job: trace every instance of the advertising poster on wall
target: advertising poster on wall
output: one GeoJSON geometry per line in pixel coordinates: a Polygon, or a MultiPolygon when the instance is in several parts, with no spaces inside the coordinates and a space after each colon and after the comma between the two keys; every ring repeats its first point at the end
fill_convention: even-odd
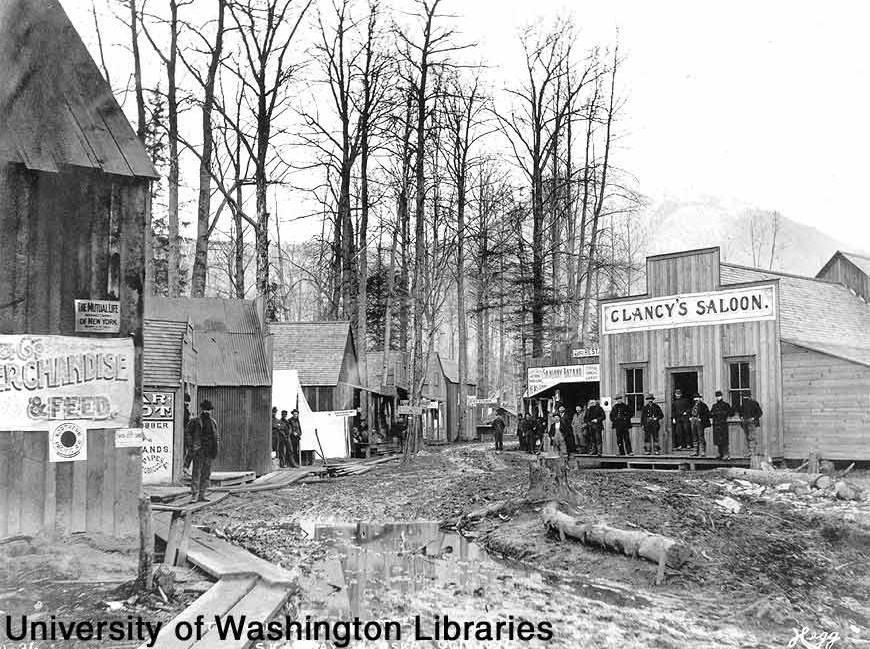
{"type": "Polygon", "coordinates": [[[148,484],[172,482],[173,449],[174,441],[174,395],[168,392],[143,391],[143,423],[142,458],[143,483],[148,484]]]}

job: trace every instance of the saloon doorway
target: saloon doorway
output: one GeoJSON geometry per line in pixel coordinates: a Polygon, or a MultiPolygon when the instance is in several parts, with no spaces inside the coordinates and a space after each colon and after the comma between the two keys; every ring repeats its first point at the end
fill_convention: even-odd
{"type": "Polygon", "coordinates": [[[700,373],[698,370],[692,370],[681,369],[677,370],[671,370],[669,374],[670,375],[668,401],[672,400],[677,389],[681,390],[684,397],[691,399],[696,392],[700,393],[701,389],[700,381],[699,377],[700,373]]]}

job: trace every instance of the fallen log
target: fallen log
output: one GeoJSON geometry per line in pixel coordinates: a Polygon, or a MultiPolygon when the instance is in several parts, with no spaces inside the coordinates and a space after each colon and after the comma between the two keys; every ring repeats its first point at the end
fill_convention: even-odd
{"type": "Polygon", "coordinates": [[[439,525],[444,528],[459,528],[468,523],[480,520],[499,513],[507,509],[513,505],[520,505],[524,500],[509,499],[507,500],[493,502],[481,507],[461,515],[455,521],[449,520],[444,520],[439,525]]]}
{"type": "Polygon", "coordinates": [[[804,483],[817,488],[827,488],[831,483],[831,478],[825,474],[817,473],[800,473],[793,471],[765,471],[761,470],[729,467],[715,470],[718,474],[728,478],[745,480],[757,484],[768,486],[773,486],[792,483],[804,483]]]}
{"type": "Polygon", "coordinates": [[[691,557],[691,549],[686,545],[668,537],[639,530],[625,530],[598,523],[590,523],[560,510],[558,502],[550,502],[543,509],[541,513],[542,518],[547,527],[558,532],[562,538],[569,537],[587,545],[595,546],[633,557],[641,557],[659,565],[661,573],[664,566],[679,568],[691,557]]]}

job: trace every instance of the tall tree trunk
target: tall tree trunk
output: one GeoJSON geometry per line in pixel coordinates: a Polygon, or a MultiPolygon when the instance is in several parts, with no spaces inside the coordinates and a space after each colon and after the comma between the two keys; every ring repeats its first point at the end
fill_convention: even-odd
{"type": "Polygon", "coordinates": [[[202,106],[202,134],[203,140],[199,171],[199,186],[197,212],[197,232],[194,261],[191,280],[191,297],[204,297],[208,264],[209,225],[211,204],[211,169],[214,141],[212,130],[212,115],[215,97],[215,85],[223,47],[223,38],[226,0],[218,0],[218,21],[214,47],[210,58],[204,86],[204,94],[202,106]]]}
{"type": "Polygon", "coordinates": [[[244,229],[243,218],[241,214],[242,198],[241,169],[241,143],[237,138],[236,145],[235,171],[236,181],[236,206],[233,210],[234,224],[234,278],[235,294],[238,299],[244,299],[246,295],[246,283],[244,261],[244,229]]]}
{"type": "MultiPolygon", "coordinates": [[[[145,145],[147,126],[145,112],[144,92],[142,82],[141,59],[138,36],[138,12],[136,0],[129,0],[131,39],[131,46],[133,57],[134,71],[133,75],[135,99],[137,112],[137,126],[136,133],[139,140],[145,145]]],[[[149,208],[146,212],[146,227],[144,248],[146,261],[144,295],[149,296],[154,295],[155,266],[154,261],[154,248],[150,205],[152,192],[148,192],[149,208]]]]}
{"type": "MultiPolygon", "coordinates": [[[[367,384],[367,297],[367,280],[368,276],[367,261],[367,234],[369,211],[368,165],[369,151],[367,127],[362,135],[362,144],[360,164],[361,202],[359,233],[359,244],[358,265],[359,273],[356,304],[357,324],[357,347],[359,351],[359,369],[360,375],[367,384]]],[[[370,401],[368,393],[363,392],[361,396],[361,409],[367,422],[371,425],[370,401]]]]}
{"type": "Polygon", "coordinates": [[[168,287],[169,297],[176,297],[180,295],[180,241],[178,209],[179,195],[178,105],[176,75],[178,44],[178,0],[169,0],[170,12],[170,38],[167,67],[169,171],[168,176],[168,287]]]}
{"type": "Polygon", "coordinates": [[[532,266],[532,303],[531,307],[532,323],[532,354],[534,358],[540,358],[543,354],[544,320],[545,291],[544,286],[544,244],[543,240],[544,218],[543,191],[542,170],[539,150],[536,149],[533,162],[532,187],[532,209],[533,213],[532,244],[533,261],[532,266]]]}
{"type": "Polygon", "coordinates": [[[457,439],[462,439],[466,426],[468,408],[467,387],[467,365],[468,339],[465,300],[465,245],[466,233],[465,223],[466,179],[464,171],[458,177],[457,206],[457,306],[458,344],[458,361],[459,399],[457,420],[458,424],[457,439]]]}

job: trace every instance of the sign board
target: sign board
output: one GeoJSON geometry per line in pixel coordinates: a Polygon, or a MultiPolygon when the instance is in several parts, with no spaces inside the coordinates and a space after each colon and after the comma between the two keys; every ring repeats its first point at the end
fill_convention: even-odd
{"type": "Polygon", "coordinates": [[[601,406],[604,410],[609,412],[612,408],[612,400],[610,396],[600,396],[599,402],[601,406]]]}
{"type": "Polygon", "coordinates": [[[173,392],[157,391],[143,391],[143,430],[142,451],[143,483],[149,484],[171,482],[173,478],[172,474],[174,439],[174,396],[173,392]]]}
{"type": "Polygon", "coordinates": [[[63,422],[53,422],[49,430],[49,462],[83,461],[87,459],[87,438],[85,422],[65,421],[63,422]]]}
{"type": "Polygon", "coordinates": [[[141,448],[143,444],[143,428],[124,428],[115,430],[115,448],[141,448]]]}
{"type": "Polygon", "coordinates": [[[75,331],[93,333],[118,333],[120,329],[120,301],[92,300],[75,300],[75,331]]]}
{"type": "Polygon", "coordinates": [[[529,396],[533,396],[543,390],[561,383],[596,382],[600,381],[600,364],[588,364],[584,365],[557,366],[549,367],[529,368],[527,374],[529,396]]]}
{"type": "Polygon", "coordinates": [[[498,397],[483,398],[479,397],[469,396],[469,405],[473,406],[478,405],[498,405],[499,401],[498,397]]]}
{"type": "Polygon", "coordinates": [[[572,349],[572,358],[579,358],[599,356],[600,354],[600,349],[596,346],[597,347],[582,348],[578,348],[572,349]]]}
{"type": "Polygon", "coordinates": [[[423,411],[423,406],[399,405],[396,410],[398,415],[422,415],[423,411]]]}
{"type": "Polygon", "coordinates": [[[334,411],[331,413],[336,417],[353,417],[357,416],[358,412],[356,409],[350,409],[346,410],[334,411]]]}
{"type": "Polygon", "coordinates": [[[439,402],[437,401],[430,401],[428,405],[428,409],[433,410],[437,410],[439,407],[439,402]]]}
{"type": "Polygon", "coordinates": [[[89,428],[110,429],[129,427],[133,404],[134,384],[134,349],[132,338],[96,338],[65,336],[0,335],[0,421],[4,430],[48,430],[53,422],[70,421],[86,421],[89,428]]]}
{"type": "Polygon", "coordinates": [[[774,320],[776,316],[776,298],[774,285],[709,292],[641,299],[601,305],[601,331],[603,335],[630,332],[707,325],[728,324],[762,320],[774,320]]]}

